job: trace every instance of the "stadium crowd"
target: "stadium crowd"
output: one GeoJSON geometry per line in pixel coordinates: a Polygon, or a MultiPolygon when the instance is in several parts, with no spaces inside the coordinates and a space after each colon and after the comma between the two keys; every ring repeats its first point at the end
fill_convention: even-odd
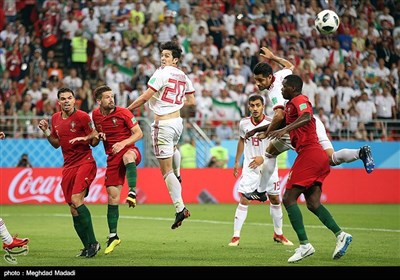
{"type": "MultiPolygon", "coordinates": [[[[355,0],[333,1],[310,0],[87,0],[0,0],[0,129],[10,137],[27,138],[43,137],[37,126],[37,116],[49,117],[60,108],[57,102],[57,89],[69,86],[76,94],[78,108],[89,113],[96,107],[92,91],[96,86],[107,84],[116,95],[117,105],[126,107],[144,91],[149,78],[159,65],[159,45],[170,40],[179,42],[184,52],[181,68],[192,80],[196,90],[197,105],[184,112],[184,116],[192,118],[204,126],[226,125],[226,121],[238,121],[245,115],[248,96],[257,91],[252,75],[252,69],[260,59],[260,47],[266,46],[273,52],[290,60],[295,66],[294,74],[300,75],[304,81],[303,91],[315,107],[315,111],[334,140],[340,140],[346,134],[348,139],[369,140],[400,140],[399,108],[400,46],[400,2],[392,0],[355,0]],[[316,14],[325,8],[336,11],[341,21],[338,31],[331,35],[320,35],[313,25],[316,14]],[[215,109],[217,104],[235,103],[240,110],[240,115],[236,118],[215,109]],[[13,119],[18,116],[17,129],[13,119]]],[[[134,111],[135,116],[151,117],[147,107],[134,111]]],[[[279,66],[272,63],[275,71],[279,66]]]]}

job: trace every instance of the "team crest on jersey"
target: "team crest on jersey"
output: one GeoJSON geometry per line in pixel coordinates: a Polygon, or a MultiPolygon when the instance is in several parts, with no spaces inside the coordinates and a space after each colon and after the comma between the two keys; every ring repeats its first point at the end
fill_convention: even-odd
{"type": "Polygon", "coordinates": [[[277,98],[275,97],[273,97],[272,100],[273,105],[277,104],[278,102],[277,98]]]}
{"type": "Polygon", "coordinates": [[[135,117],[134,117],[131,119],[133,123],[136,123],[137,121],[135,117]]]}
{"type": "Polygon", "coordinates": [[[112,119],[112,121],[115,128],[117,125],[117,120],[114,116],[112,119]]]}
{"type": "Polygon", "coordinates": [[[71,125],[70,131],[72,132],[76,132],[75,126],[76,128],[76,123],[73,121],[72,120],[71,125]]]}

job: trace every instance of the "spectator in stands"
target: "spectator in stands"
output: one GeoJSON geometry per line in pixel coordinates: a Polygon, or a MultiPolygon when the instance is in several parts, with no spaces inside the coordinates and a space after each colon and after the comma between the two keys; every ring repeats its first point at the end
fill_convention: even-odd
{"type": "Polygon", "coordinates": [[[317,88],[317,94],[315,98],[315,105],[317,108],[321,107],[325,110],[323,111],[327,114],[331,114],[334,103],[334,99],[335,95],[334,89],[330,86],[330,77],[326,75],[324,75],[322,79],[321,84],[322,85],[317,88]]]}
{"type": "Polygon", "coordinates": [[[179,148],[181,155],[181,168],[195,168],[197,167],[196,158],[196,147],[195,140],[189,137],[190,136],[185,136],[184,139],[184,144],[182,144],[179,148]]]}
{"type": "Polygon", "coordinates": [[[216,137],[221,140],[228,140],[233,138],[233,130],[231,126],[232,125],[228,125],[228,121],[224,120],[223,120],[220,125],[217,126],[215,130],[216,137]]]}
{"type": "Polygon", "coordinates": [[[378,132],[379,128],[379,124],[374,122],[373,120],[376,119],[376,113],[377,113],[375,104],[370,100],[369,101],[368,94],[366,93],[362,93],[359,101],[355,103],[355,106],[357,111],[359,115],[359,121],[363,123],[364,124],[368,134],[369,140],[372,141],[377,138],[379,137],[378,132]]]}
{"type": "Polygon", "coordinates": [[[228,149],[222,146],[221,143],[221,139],[217,138],[213,141],[215,141],[215,146],[213,146],[210,150],[210,158],[208,166],[211,167],[223,168],[227,168],[227,165],[229,157],[229,153],[228,149]]]}

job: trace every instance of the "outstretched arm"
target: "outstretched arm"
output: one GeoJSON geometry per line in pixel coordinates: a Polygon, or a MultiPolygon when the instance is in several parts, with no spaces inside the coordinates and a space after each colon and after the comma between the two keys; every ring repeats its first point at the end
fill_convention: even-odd
{"type": "Polygon", "coordinates": [[[260,55],[265,58],[276,62],[285,68],[293,71],[295,67],[294,66],[291,62],[283,58],[279,57],[275,55],[266,47],[262,47],[261,49],[262,51],[260,55]]]}
{"type": "Polygon", "coordinates": [[[148,101],[153,95],[156,91],[149,87],[149,88],[132,103],[126,108],[131,111],[139,107],[148,101]]]}
{"type": "Polygon", "coordinates": [[[268,138],[272,139],[276,138],[278,139],[280,138],[284,135],[288,133],[293,130],[303,126],[310,122],[312,118],[312,116],[309,112],[305,112],[295,120],[295,121],[281,129],[270,132],[268,138]]]}

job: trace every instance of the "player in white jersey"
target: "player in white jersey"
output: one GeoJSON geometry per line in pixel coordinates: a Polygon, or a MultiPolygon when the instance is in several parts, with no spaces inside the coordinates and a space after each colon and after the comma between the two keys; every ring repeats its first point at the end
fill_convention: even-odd
{"type": "MultiPolygon", "coordinates": [[[[240,196],[240,200],[235,213],[234,224],[234,233],[229,246],[238,246],[240,239],[240,233],[243,225],[247,217],[249,201],[243,194],[256,191],[259,185],[266,185],[268,197],[270,201],[270,214],[272,218],[274,226],[274,231],[273,240],[284,245],[294,245],[283,234],[282,226],[283,216],[281,204],[278,170],[277,164],[270,179],[263,176],[264,158],[264,153],[270,140],[264,139],[260,140],[255,136],[250,138],[249,141],[245,141],[245,135],[247,131],[250,131],[257,127],[269,124],[272,119],[264,115],[265,106],[264,99],[261,95],[252,95],[248,100],[248,107],[252,117],[246,117],[241,120],[239,126],[239,138],[237,146],[234,169],[234,175],[236,178],[239,174],[239,166],[241,157],[244,152],[243,167],[238,189],[240,196]]],[[[265,200],[268,198],[265,195],[265,200]]]]}
{"type": "MultiPolygon", "coordinates": [[[[272,103],[274,114],[271,124],[262,127],[258,127],[252,131],[246,133],[245,139],[259,132],[258,136],[260,139],[268,137],[269,132],[278,129],[280,125],[284,120],[284,113],[285,101],[281,93],[283,79],[288,75],[292,74],[294,67],[292,63],[283,58],[275,56],[268,48],[262,46],[260,55],[267,59],[277,62],[285,68],[273,73],[272,68],[268,63],[260,62],[254,67],[253,72],[256,84],[260,91],[268,90],[268,96],[272,103]]],[[[362,160],[367,173],[371,173],[375,166],[370,147],[366,145],[358,149],[343,149],[336,152],[334,150],[332,144],[326,134],[325,128],[319,124],[317,127],[317,133],[321,144],[329,157],[331,166],[339,165],[345,162],[352,162],[358,159],[362,160]]],[[[272,175],[276,161],[276,156],[285,151],[291,148],[289,136],[279,139],[275,139],[271,141],[266,150],[265,156],[268,158],[267,163],[267,172],[272,175]]],[[[261,186],[258,190],[250,194],[245,194],[248,199],[253,199],[260,200],[262,193],[265,193],[266,186],[261,186]]]]}
{"type": "Polygon", "coordinates": [[[153,151],[159,162],[160,168],[176,211],[175,221],[170,228],[175,229],[181,225],[184,219],[190,217],[190,212],[185,206],[182,196],[182,189],[180,175],[180,153],[176,146],[181,136],[183,129],[183,121],[180,115],[180,109],[185,105],[195,105],[195,99],[194,94],[195,90],[192,83],[184,72],[177,68],[182,52],[181,47],[173,42],[166,42],[160,46],[161,54],[161,65],[149,79],[147,90],[130,105],[128,107],[129,110],[133,110],[148,101],[149,107],[154,113],[154,121],[151,126],[151,132],[153,144],[153,151]]]}

